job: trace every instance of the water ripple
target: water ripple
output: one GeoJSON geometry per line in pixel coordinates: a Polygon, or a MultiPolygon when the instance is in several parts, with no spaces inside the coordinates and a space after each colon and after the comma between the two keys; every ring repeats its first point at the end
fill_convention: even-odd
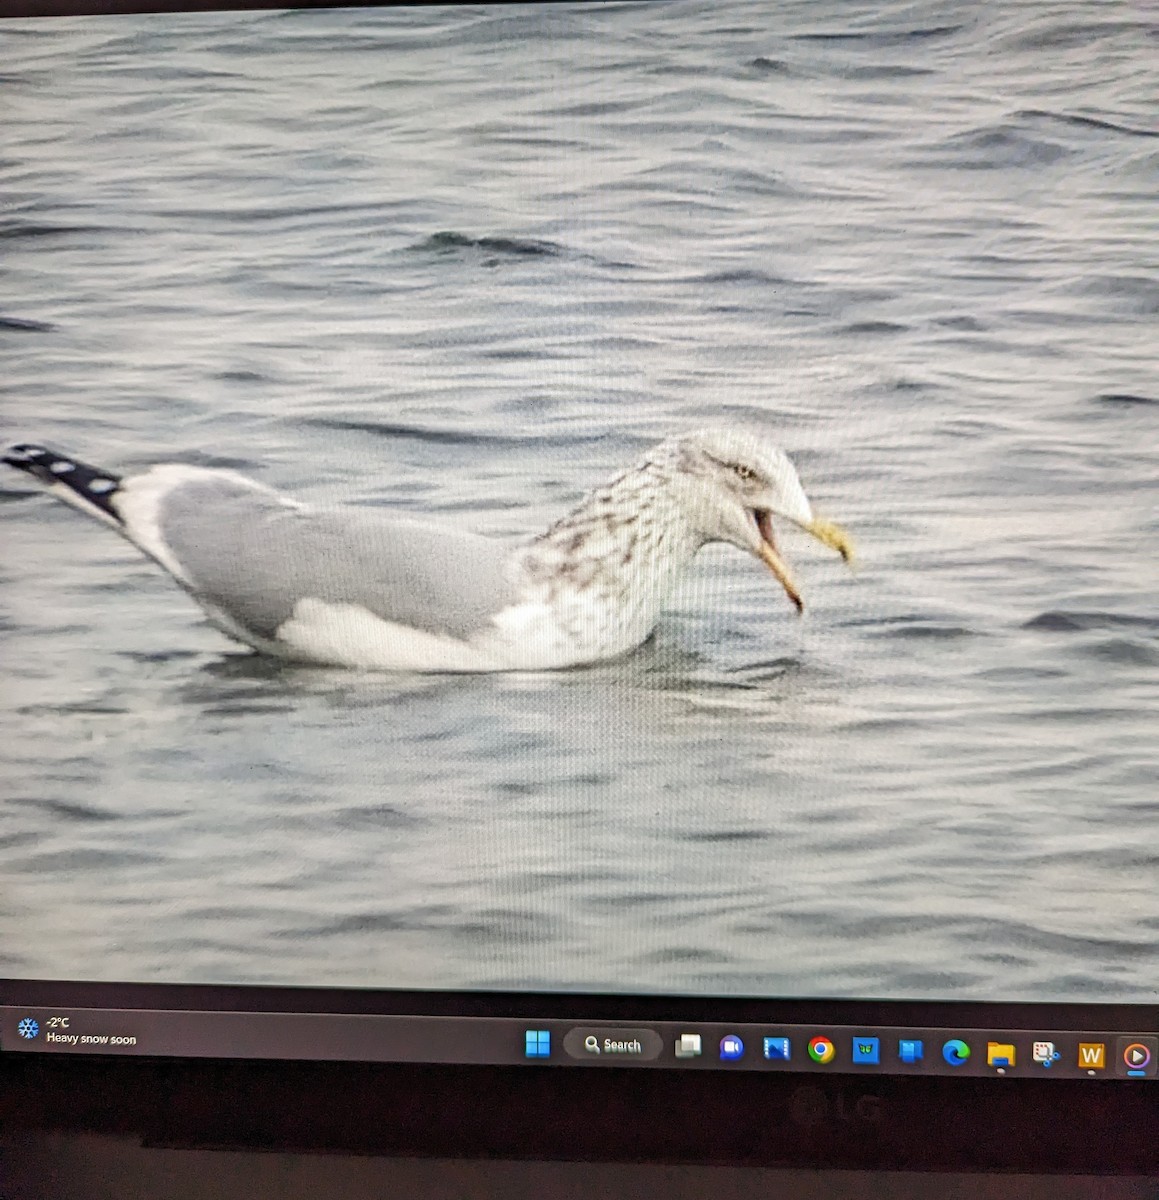
{"type": "Polygon", "coordinates": [[[545,525],[663,435],[725,416],[763,428],[792,454],[812,504],[856,533],[863,565],[856,575],[789,522],[777,535],[810,606],[799,620],[751,554],[706,548],[641,652],[587,671],[497,677],[358,676],[240,653],[123,540],[16,481],[0,481],[5,682],[0,699],[0,858],[4,968],[36,975],[414,987],[488,987],[1156,1001],[1158,816],[1154,719],[1159,627],[1151,536],[1156,526],[1154,192],[1159,133],[1147,97],[1156,37],[1136,11],[1079,4],[974,7],[785,5],[769,23],[755,6],[690,0],[675,5],[554,5],[535,11],[422,7],[9,21],[3,155],[3,399],[7,423],[127,474],[157,460],[242,470],[313,503],[397,507],[511,537],[545,525]]]}

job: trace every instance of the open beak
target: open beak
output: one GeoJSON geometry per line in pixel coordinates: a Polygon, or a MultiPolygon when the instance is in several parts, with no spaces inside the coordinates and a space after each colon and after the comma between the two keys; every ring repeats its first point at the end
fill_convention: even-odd
{"type": "MultiPolygon", "coordinates": [[[[781,557],[775,542],[770,513],[766,510],[755,510],[754,515],[761,539],[758,555],[769,568],[799,612],[803,611],[803,600],[787,565],[781,557]]],[[[836,524],[820,518],[813,518],[804,528],[821,542],[838,552],[846,562],[851,562],[853,557],[852,543],[848,535],[836,524]]]]}
{"type": "Polygon", "coordinates": [[[854,556],[853,544],[848,534],[835,523],[816,517],[803,528],[824,544],[837,551],[842,557],[844,561],[852,565],[854,556]]]}

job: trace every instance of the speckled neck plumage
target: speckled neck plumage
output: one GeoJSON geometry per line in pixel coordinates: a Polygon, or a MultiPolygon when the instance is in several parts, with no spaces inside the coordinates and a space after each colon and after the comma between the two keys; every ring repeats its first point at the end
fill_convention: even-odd
{"type": "Polygon", "coordinates": [[[704,540],[695,533],[673,484],[674,475],[682,468],[667,443],[615,479],[591,492],[573,511],[556,522],[525,549],[522,565],[530,582],[546,585],[551,602],[565,589],[624,605],[641,618],[655,613],[704,540]]]}

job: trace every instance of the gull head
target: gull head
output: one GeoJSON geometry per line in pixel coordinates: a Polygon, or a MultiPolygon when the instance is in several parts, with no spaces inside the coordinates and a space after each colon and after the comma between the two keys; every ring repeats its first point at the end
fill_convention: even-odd
{"type": "Polygon", "coordinates": [[[795,524],[851,562],[853,554],[852,542],[840,527],[815,515],[793,464],[782,449],[759,435],[740,428],[704,429],[667,442],[677,469],[672,482],[681,494],[682,506],[702,542],[727,542],[759,558],[769,568],[799,611],[803,610],[803,600],[775,540],[773,518],[783,518],[795,524]]]}

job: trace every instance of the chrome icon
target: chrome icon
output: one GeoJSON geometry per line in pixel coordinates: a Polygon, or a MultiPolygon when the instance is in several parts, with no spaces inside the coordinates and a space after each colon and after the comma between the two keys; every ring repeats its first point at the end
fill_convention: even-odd
{"type": "Polygon", "coordinates": [[[951,1066],[960,1066],[966,1063],[970,1056],[971,1050],[967,1043],[959,1039],[951,1039],[944,1043],[942,1050],[944,1060],[951,1066]]]}
{"type": "Polygon", "coordinates": [[[836,1052],[835,1046],[831,1040],[822,1036],[818,1036],[811,1039],[808,1044],[808,1054],[813,1061],[822,1064],[828,1064],[834,1059],[836,1052]]]}

